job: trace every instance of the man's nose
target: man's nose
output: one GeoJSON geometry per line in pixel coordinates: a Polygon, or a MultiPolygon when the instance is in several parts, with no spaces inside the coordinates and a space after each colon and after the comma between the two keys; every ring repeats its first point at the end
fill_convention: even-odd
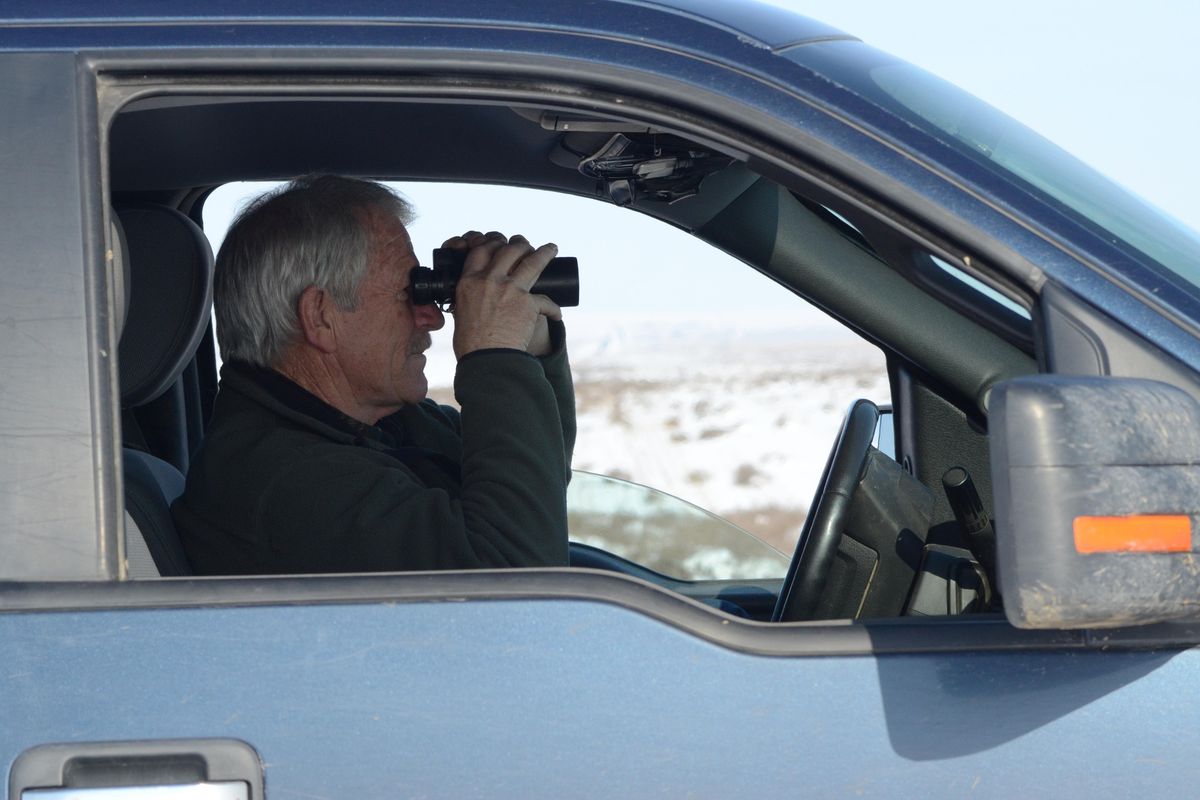
{"type": "Polygon", "coordinates": [[[438,330],[444,327],[445,321],[444,314],[437,305],[432,304],[414,305],[414,319],[417,327],[423,330],[438,330]]]}

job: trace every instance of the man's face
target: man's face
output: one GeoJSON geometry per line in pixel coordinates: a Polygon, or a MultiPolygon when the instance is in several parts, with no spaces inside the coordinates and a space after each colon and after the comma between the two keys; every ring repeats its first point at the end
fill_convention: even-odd
{"type": "Polygon", "coordinates": [[[434,305],[417,306],[413,304],[408,286],[410,270],[418,264],[407,232],[399,220],[385,212],[373,210],[368,215],[369,271],[359,290],[357,308],[352,312],[339,311],[338,361],[361,408],[370,409],[376,418],[364,421],[372,423],[406,405],[416,404],[426,397],[428,385],[424,372],[426,360],[424,353],[431,344],[430,332],[444,327],[443,313],[434,305]]]}

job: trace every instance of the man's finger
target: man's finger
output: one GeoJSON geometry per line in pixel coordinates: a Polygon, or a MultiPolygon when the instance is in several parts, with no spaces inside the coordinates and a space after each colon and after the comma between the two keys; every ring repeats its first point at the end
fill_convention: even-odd
{"type": "Polygon", "coordinates": [[[509,272],[514,282],[526,289],[531,289],[534,284],[549,263],[558,253],[557,245],[550,243],[541,246],[521,259],[509,272]]]}
{"type": "Polygon", "coordinates": [[[562,320],[562,309],[548,297],[544,295],[530,295],[534,301],[536,309],[540,315],[544,316],[552,320],[562,320]]]}
{"type": "Polygon", "coordinates": [[[532,246],[522,237],[513,236],[507,243],[493,252],[489,269],[498,275],[510,275],[519,263],[525,258],[534,252],[532,246]]]}
{"type": "Polygon", "coordinates": [[[460,235],[449,238],[442,245],[443,248],[456,249],[467,249],[483,243],[486,238],[484,234],[476,230],[470,230],[460,235]]]}
{"type": "Polygon", "coordinates": [[[463,270],[464,275],[489,272],[496,252],[506,245],[507,239],[502,234],[490,233],[467,239],[470,249],[464,263],[463,270]]]}

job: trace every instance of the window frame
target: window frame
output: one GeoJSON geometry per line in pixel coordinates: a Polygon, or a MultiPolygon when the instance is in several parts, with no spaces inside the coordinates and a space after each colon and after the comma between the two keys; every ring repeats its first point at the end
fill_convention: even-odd
{"type": "MultiPolygon", "coordinates": [[[[82,108],[76,129],[87,145],[81,145],[84,240],[90,285],[89,348],[94,362],[91,413],[98,422],[91,452],[97,464],[97,516],[95,552],[106,565],[99,580],[66,583],[30,581],[0,585],[0,607],[10,611],[161,608],[337,603],[414,602],[502,599],[512,597],[615,603],[726,647],[765,655],[798,656],[989,649],[1065,649],[1092,647],[1090,635],[1075,631],[1017,631],[997,616],[946,620],[898,619],[867,623],[792,623],[768,625],[737,621],[636,580],[616,575],[561,570],[321,577],[170,580],[137,583],[121,580],[123,560],[117,378],[110,354],[115,340],[111,311],[114,306],[112,271],[100,267],[109,192],[107,168],[107,133],[116,112],[131,97],[160,88],[196,90],[196,81],[164,79],[173,70],[222,67],[222,81],[232,81],[237,74],[266,79],[251,57],[241,52],[209,52],[198,62],[185,55],[130,51],[118,54],[85,54],[78,72],[82,108]]],[[[599,73],[593,78],[610,89],[619,86],[648,115],[669,113],[676,126],[712,134],[740,108],[711,95],[681,118],[682,104],[670,107],[640,98],[630,71],[624,84],[599,73]]],[[[818,141],[814,139],[783,152],[768,146],[760,154],[770,170],[790,180],[803,173],[844,200],[886,216],[891,213],[793,155],[818,141]]],[[[319,62],[326,67],[355,67],[362,53],[323,51],[319,62]]],[[[930,233],[910,220],[904,228],[920,240],[930,233]]],[[[550,57],[538,66],[547,72],[561,67],[561,63],[550,57]]],[[[502,75],[513,64],[504,60],[496,66],[502,75]]],[[[544,90],[535,83],[529,90],[531,98],[544,90]]],[[[492,95],[495,88],[486,85],[479,94],[492,95]]],[[[208,85],[217,92],[229,84],[208,85]]]]}

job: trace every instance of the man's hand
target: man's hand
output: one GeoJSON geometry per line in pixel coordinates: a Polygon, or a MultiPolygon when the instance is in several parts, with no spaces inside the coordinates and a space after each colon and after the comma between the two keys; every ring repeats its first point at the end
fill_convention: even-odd
{"type": "Polygon", "coordinates": [[[530,289],[558,250],[556,245],[548,244],[536,249],[522,236],[507,237],[495,231],[487,234],[471,231],[446,241],[442,247],[469,251],[456,290],[454,305],[455,328],[453,342],[456,357],[460,359],[474,350],[493,348],[521,349],[536,356],[548,355],[551,347],[547,320],[561,318],[561,309],[546,296],[530,294],[530,289]]]}

